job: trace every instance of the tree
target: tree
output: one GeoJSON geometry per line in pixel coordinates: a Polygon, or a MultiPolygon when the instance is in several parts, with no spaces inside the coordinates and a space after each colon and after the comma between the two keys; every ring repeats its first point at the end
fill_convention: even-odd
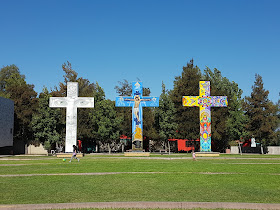
{"type": "MultiPolygon", "coordinates": [[[[274,141],[274,145],[280,146],[280,99],[279,99],[276,105],[277,105],[277,113],[278,121],[278,125],[276,129],[276,139],[274,141]]],[[[280,96],[280,93],[279,94],[280,96]]]]}
{"type": "Polygon", "coordinates": [[[33,134],[31,126],[32,114],[36,112],[37,105],[38,101],[36,97],[37,93],[34,90],[34,85],[27,84],[25,80],[25,76],[20,74],[19,69],[14,65],[10,65],[12,66],[7,66],[1,69],[0,74],[1,82],[0,80],[1,86],[1,95],[14,101],[14,140],[18,140],[28,142],[33,139],[32,133],[33,134]]]}
{"type": "Polygon", "coordinates": [[[176,111],[173,103],[168,93],[165,88],[165,84],[163,82],[162,84],[162,92],[160,96],[159,102],[159,106],[156,110],[156,123],[157,131],[159,134],[160,140],[164,142],[165,143],[167,142],[169,138],[173,138],[175,136],[177,128],[177,124],[175,122],[175,117],[176,111]]]}
{"type": "Polygon", "coordinates": [[[62,140],[61,135],[59,132],[61,129],[62,125],[59,123],[61,112],[59,109],[50,108],[49,105],[49,99],[51,96],[48,91],[46,87],[44,87],[42,92],[39,97],[39,108],[38,106],[37,111],[34,115],[33,113],[32,121],[31,123],[34,134],[34,140],[37,142],[43,143],[45,149],[50,150],[53,143],[54,144],[55,143],[62,144],[62,140]]]}
{"type": "Polygon", "coordinates": [[[117,82],[120,84],[115,86],[116,91],[119,96],[131,96],[132,92],[132,87],[130,83],[129,83],[125,78],[123,82],[119,81],[117,82]]]}
{"type": "Polygon", "coordinates": [[[106,100],[104,92],[102,88],[97,84],[97,94],[98,96],[96,101],[94,110],[90,114],[90,118],[92,122],[93,126],[92,132],[94,136],[95,139],[103,143],[111,144],[114,141],[119,141],[120,139],[120,126],[122,122],[122,118],[117,116],[115,105],[115,102],[110,100],[106,100]]]}
{"type": "MultiPolygon", "coordinates": [[[[79,126],[78,125],[77,134],[79,139],[83,139],[83,142],[86,141],[93,139],[92,129],[92,125],[90,117],[90,113],[95,112],[95,108],[91,109],[85,108],[79,108],[78,111],[78,118],[77,122],[79,126]]],[[[98,101],[97,89],[97,85],[99,87],[98,83],[95,84],[90,82],[89,80],[81,78],[78,78],[77,81],[79,85],[79,97],[94,97],[94,101],[98,101]]]]}
{"type": "Polygon", "coordinates": [[[191,61],[186,64],[188,65],[183,67],[183,70],[180,76],[175,77],[174,85],[174,89],[170,93],[171,98],[174,104],[176,110],[175,117],[175,121],[178,127],[177,132],[175,138],[188,139],[193,140],[199,138],[200,129],[199,114],[199,107],[186,107],[182,106],[182,96],[197,96],[199,93],[199,82],[201,79],[201,72],[199,68],[193,64],[193,60],[189,60],[191,61]]]}
{"type": "Polygon", "coordinates": [[[3,67],[0,72],[0,96],[6,97],[5,96],[6,93],[7,95],[6,88],[7,84],[6,80],[10,78],[12,74],[16,74],[20,75],[20,77],[24,80],[25,80],[25,76],[20,74],[19,68],[15,65],[13,63],[12,65],[3,67]]]}
{"type": "Polygon", "coordinates": [[[59,88],[57,87],[55,87],[51,94],[56,97],[66,97],[67,93],[67,82],[78,82],[78,77],[77,79],[78,73],[73,70],[72,67],[71,63],[68,60],[67,63],[62,64],[62,70],[64,71],[65,75],[63,76],[64,78],[64,83],[62,82],[59,83],[59,88]]]}
{"type": "MultiPolygon", "coordinates": [[[[143,143],[144,149],[147,149],[149,142],[149,140],[158,138],[158,134],[155,128],[155,107],[143,107],[143,143]]],[[[143,96],[150,96],[151,92],[149,88],[147,88],[143,87],[143,96]]]]}
{"type": "Polygon", "coordinates": [[[278,125],[278,120],[277,115],[278,107],[272,102],[268,99],[269,91],[265,90],[263,84],[262,77],[256,73],[255,80],[250,97],[246,97],[243,104],[243,108],[245,112],[245,114],[248,118],[248,123],[246,124],[246,128],[249,132],[250,136],[247,137],[254,137],[258,141],[266,145],[270,145],[275,144],[274,140],[276,139],[276,133],[275,131],[278,125]]]}
{"type": "MultiPolygon", "coordinates": [[[[127,107],[118,107],[117,110],[117,116],[121,118],[122,118],[123,123],[122,124],[120,127],[120,133],[121,135],[130,136],[128,137],[132,136],[132,114],[131,109],[130,109],[127,107]]],[[[115,86],[116,93],[120,96],[131,96],[132,94],[132,86],[125,78],[123,82],[119,81],[117,82],[120,84],[115,86]]]]}

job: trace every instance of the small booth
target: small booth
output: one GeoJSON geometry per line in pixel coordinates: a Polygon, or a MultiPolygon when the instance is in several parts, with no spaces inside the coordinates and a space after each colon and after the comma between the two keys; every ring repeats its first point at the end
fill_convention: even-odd
{"type": "Polygon", "coordinates": [[[177,142],[177,148],[178,152],[190,152],[194,150],[195,152],[199,148],[199,144],[200,140],[198,139],[194,140],[182,139],[168,139],[169,141],[173,141],[177,142]]]}

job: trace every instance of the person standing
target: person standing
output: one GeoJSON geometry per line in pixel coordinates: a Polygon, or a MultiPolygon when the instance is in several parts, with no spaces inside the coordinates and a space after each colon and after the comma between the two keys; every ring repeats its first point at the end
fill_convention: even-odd
{"type": "Polygon", "coordinates": [[[77,153],[77,149],[78,150],[76,146],[74,144],[73,147],[73,154],[70,161],[68,162],[71,162],[73,158],[77,159],[79,163],[80,159],[76,157],[77,153]]]}

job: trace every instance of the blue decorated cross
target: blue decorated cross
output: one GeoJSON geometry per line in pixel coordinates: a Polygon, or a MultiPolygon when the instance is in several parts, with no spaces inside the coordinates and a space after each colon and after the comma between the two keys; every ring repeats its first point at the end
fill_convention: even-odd
{"type": "Polygon", "coordinates": [[[143,132],[142,107],[158,107],[159,105],[159,98],[157,97],[143,97],[142,94],[142,82],[133,82],[132,85],[132,96],[124,96],[116,97],[116,106],[119,107],[132,107],[132,151],[142,151],[143,149],[143,132]]]}

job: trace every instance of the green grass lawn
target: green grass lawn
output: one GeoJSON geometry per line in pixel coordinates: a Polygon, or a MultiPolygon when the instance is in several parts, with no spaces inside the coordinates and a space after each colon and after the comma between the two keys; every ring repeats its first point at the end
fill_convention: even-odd
{"type": "Polygon", "coordinates": [[[153,159],[145,158],[141,159],[127,158],[115,156],[85,156],[79,163],[75,160],[71,163],[52,157],[20,157],[0,158],[0,175],[45,174],[56,174],[58,175],[15,176],[11,177],[5,176],[0,177],[0,204],[56,203],[85,202],[128,201],[181,201],[204,202],[241,202],[264,203],[280,203],[280,156],[250,155],[223,155],[219,158],[198,158],[197,162],[191,159],[174,159],[180,157],[190,157],[190,155],[180,154],[173,155],[151,155],[160,159],[153,159]],[[96,173],[99,172],[125,172],[120,174],[86,175],[64,175],[68,173],[96,173]],[[142,172],[162,172],[160,173],[140,173],[142,172]]]}

